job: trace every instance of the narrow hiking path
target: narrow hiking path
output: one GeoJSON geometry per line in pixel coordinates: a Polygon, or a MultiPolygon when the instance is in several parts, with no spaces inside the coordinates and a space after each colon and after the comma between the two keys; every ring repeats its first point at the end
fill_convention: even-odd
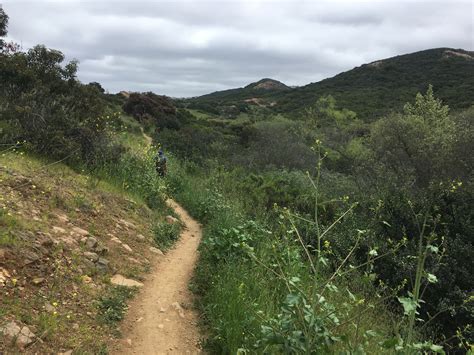
{"type": "Polygon", "coordinates": [[[201,237],[201,226],[178,204],[172,200],[167,200],[168,205],[173,208],[180,218],[184,225],[180,238],[172,249],[157,261],[150,275],[144,283],[144,287],[131,303],[126,317],[121,326],[123,340],[116,344],[110,349],[111,354],[195,354],[201,352],[199,345],[200,336],[197,325],[198,317],[197,313],[193,308],[193,296],[188,287],[198,256],[197,250],[201,237]]]}
{"type": "Polygon", "coordinates": [[[140,126],[140,129],[143,136],[146,141],[147,145],[150,146],[153,144],[153,139],[147,134],[145,132],[143,128],[143,127],[140,126]]]}

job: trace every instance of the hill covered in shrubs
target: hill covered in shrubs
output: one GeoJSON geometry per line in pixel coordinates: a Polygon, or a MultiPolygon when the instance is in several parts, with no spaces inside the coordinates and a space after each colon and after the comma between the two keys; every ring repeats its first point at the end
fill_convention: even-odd
{"type": "Polygon", "coordinates": [[[256,102],[246,101],[251,98],[258,99],[260,104],[270,107],[272,111],[296,116],[302,112],[303,108],[311,105],[320,97],[324,95],[332,95],[340,105],[357,113],[360,118],[366,121],[374,121],[381,115],[393,111],[400,110],[405,102],[409,101],[416,93],[426,91],[429,84],[433,85],[436,95],[453,109],[469,108],[474,102],[474,53],[460,49],[444,48],[436,48],[380,60],[371,63],[365,64],[322,81],[291,89],[287,87],[283,89],[273,90],[254,90],[253,84],[241,89],[227,90],[189,99],[188,104],[190,108],[200,109],[207,112],[216,113],[216,108],[232,105],[239,107],[243,113],[256,102]]]}

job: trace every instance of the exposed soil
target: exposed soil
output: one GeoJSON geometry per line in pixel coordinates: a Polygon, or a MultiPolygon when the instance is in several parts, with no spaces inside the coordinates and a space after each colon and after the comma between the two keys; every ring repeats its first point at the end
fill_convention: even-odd
{"type": "MultiPolygon", "coordinates": [[[[76,353],[100,354],[108,340],[115,335],[114,327],[99,320],[98,300],[109,295],[110,288],[109,279],[115,273],[140,281],[157,259],[165,259],[149,249],[154,244],[151,230],[153,222],[162,222],[165,211],[151,210],[141,202],[105,182],[99,182],[84,174],[80,174],[60,164],[46,166],[43,161],[15,153],[0,156],[0,327],[12,321],[20,327],[26,327],[36,335],[26,349],[26,353],[37,354],[55,354],[72,350],[76,353]]],[[[16,354],[21,350],[7,337],[0,335],[0,354],[16,354]]]]}
{"type": "Polygon", "coordinates": [[[110,350],[111,354],[194,354],[202,352],[199,346],[200,336],[197,325],[198,318],[197,313],[192,307],[193,303],[193,296],[188,287],[198,256],[197,250],[201,237],[201,227],[182,207],[172,200],[168,200],[169,206],[173,208],[179,216],[184,226],[181,236],[175,247],[166,254],[165,258],[158,258],[151,274],[144,282],[144,286],[137,297],[131,302],[127,316],[121,327],[123,339],[111,346],[110,350]]]}
{"type": "Polygon", "coordinates": [[[153,141],[151,137],[145,133],[144,129],[142,128],[144,127],[140,127],[141,131],[141,132],[143,136],[146,141],[147,145],[150,146],[153,144],[153,141]]]}

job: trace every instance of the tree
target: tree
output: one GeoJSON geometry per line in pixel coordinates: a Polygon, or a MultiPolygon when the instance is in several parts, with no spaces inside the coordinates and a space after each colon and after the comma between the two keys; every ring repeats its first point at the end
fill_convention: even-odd
{"type": "Polygon", "coordinates": [[[63,158],[67,156],[76,159],[91,162],[100,154],[104,153],[107,143],[105,130],[106,126],[105,106],[96,89],[82,84],[76,80],[77,62],[64,63],[64,56],[61,52],[41,45],[37,45],[26,52],[4,53],[0,61],[0,117],[2,128],[1,143],[21,141],[27,141],[30,149],[50,157],[63,158]]]}
{"type": "Polygon", "coordinates": [[[88,85],[92,87],[95,87],[99,92],[103,94],[104,92],[105,94],[105,89],[102,87],[100,83],[96,82],[90,82],[88,85]]]}
{"type": "Polygon", "coordinates": [[[372,128],[370,144],[377,156],[378,161],[384,164],[385,168],[396,174],[399,182],[404,181],[409,184],[414,184],[419,187],[425,187],[434,180],[453,179],[457,177],[452,175],[452,171],[447,162],[453,161],[452,152],[456,139],[455,124],[449,113],[449,108],[442,104],[441,100],[434,97],[431,85],[425,94],[418,93],[413,104],[407,103],[404,108],[404,114],[391,115],[375,123],[372,128]]]}
{"type": "Polygon", "coordinates": [[[323,153],[328,157],[327,167],[334,169],[344,171],[350,167],[352,159],[348,151],[349,145],[354,139],[362,135],[364,130],[364,125],[357,117],[355,112],[345,109],[339,109],[336,104],[336,100],[330,95],[319,97],[314,105],[306,109],[306,119],[310,131],[309,135],[312,144],[316,139],[323,142],[324,149],[323,153]]]}
{"type": "MultiPolygon", "coordinates": [[[[474,311],[473,303],[468,303],[469,293],[474,287],[470,271],[473,267],[473,212],[469,205],[473,199],[474,192],[472,176],[473,161],[471,157],[473,135],[472,110],[450,115],[448,107],[433,96],[433,90],[430,86],[425,94],[418,93],[413,103],[406,104],[402,114],[393,114],[373,124],[368,144],[373,153],[365,168],[364,181],[372,181],[371,196],[375,204],[379,202],[378,216],[383,223],[374,224],[373,230],[382,241],[387,235],[396,240],[406,237],[408,242],[404,250],[376,265],[376,272],[390,284],[402,283],[402,275],[413,273],[424,265],[412,262],[414,255],[422,255],[419,245],[427,247],[426,240],[443,251],[443,263],[437,263],[435,254],[426,259],[426,265],[437,277],[439,281],[424,292],[423,298],[425,302],[420,307],[420,318],[429,319],[429,315],[438,314],[434,321],[444,335],[448,338],[472,322],[474,311]],[[423,233],[418,232],[421,225],[423,233]],[[416,236],[423,235],[423,239],[416,236]]],[[[465,334],[467,341],[472,342],[474,333],[471,329],[469,334],[465,334]]]]}
{"type": "Polygon", "coordinates": [[[0,37],[3,37],[7,35],[8,22],[9,18],[8,16],[2,8],[0,8],[0,37]]]}
{"type": "MultiPolygon", "coordinates": [[[[2,8],[0,6],[0,37],[4,37],[7,35],[8,21],[9,17],[8,16],[2,8]]],[[[0,49],[2,49],[5,43],[3,39],[0,39],[0,49]]]]}

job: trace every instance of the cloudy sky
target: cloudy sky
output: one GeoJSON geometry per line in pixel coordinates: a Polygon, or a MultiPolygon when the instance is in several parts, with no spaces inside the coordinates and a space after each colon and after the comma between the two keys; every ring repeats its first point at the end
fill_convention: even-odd
{"type": "Polygon", "coordinates": [[[320,80],[365,63],[392,56],[435,47],[474,49],[474,1],[468,0],[389,0],[355,1],[243,0],[221,1],[181,0],[164,1],[138,0],[90,0],[86,1],[64,0],[51,1],[33,0],[0,0],[10,19],[8,38],[22,44],[25,49],[39,43],[63,51],[69,59],[75,58],[80,61],[79,77],[83,82],[98,81],[110,92],[124,90],[151,91],[176,97],[193,96],[229,88],[240,87],[264,77],[269,77],[282,81],[288,85],[302,85],[320,80]]]}

